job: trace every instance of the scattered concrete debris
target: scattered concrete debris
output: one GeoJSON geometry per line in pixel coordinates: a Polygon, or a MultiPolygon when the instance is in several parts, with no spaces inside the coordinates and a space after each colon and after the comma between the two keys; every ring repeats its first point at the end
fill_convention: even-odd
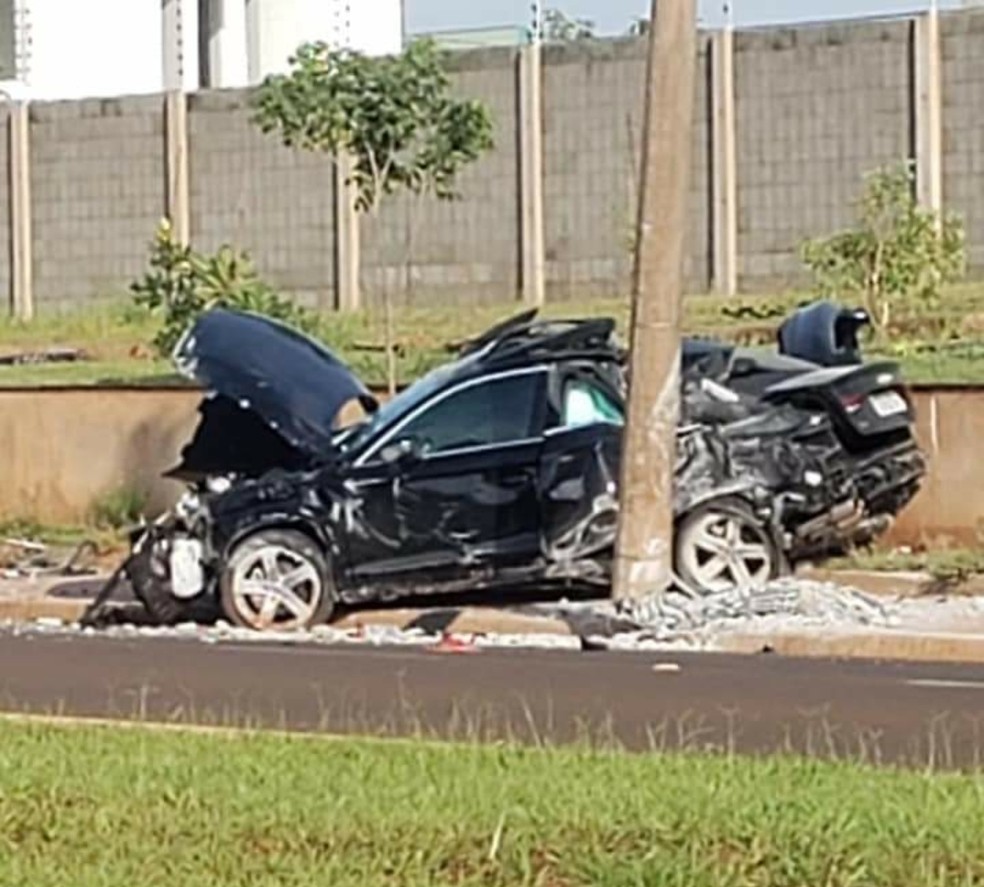
{"type": "Polygon", "coordinates": [[[186,623],[174,626],[142,625],[131,623],[115,624],[100,628],[65,622],[55,618],[42,618],[29,623],[0,622],[0,630],[16,635],[47,634],[126,639],[145,638],[174,638],[210,644],[239,644],[297,646],[331,646],[414,647],[442,652],[466,652],[492,648],[579,649],[579,640],[576,636],[520,634],[509,635],[477,634],[463,637],[383,625],[372,625],[344,628],[322,625],[303,631],[263,632],[235,627],[221,621],[213,625],[186,623]]]}
{"type": "Polygon", "coordinates": [[[898,607],[854,589],[827,583],[790,578],[776,581],[758,590],[733,590],[712,594],[693,594],[675,590],[630,604],[600,603],[561,605],[556,612],[585,640],[584,649],[657,649],[669,643],[700,650],[713,647],[714,638],[724,633],[757,628],[772,629],[814,627],[890,627],[898,622],[898,607]],[[617,631],[603,631],[605,614],[611,618],[609,625],[618,627],[617,631]]]}
{"type": "Polygon", "coordinates": [[[781,579],[757,590],[731,590],[719,593],[693,596],[675,592],[653,597],[622,609],[622,614],[642,628],[676,631],[691,631],[736,619],[744,621],[765,617],[784,616],[811,622],[864,625],[891,625],[892,610],[886,603],[856,590],[829,583],[806,581],[798,579],[781,579]]]}

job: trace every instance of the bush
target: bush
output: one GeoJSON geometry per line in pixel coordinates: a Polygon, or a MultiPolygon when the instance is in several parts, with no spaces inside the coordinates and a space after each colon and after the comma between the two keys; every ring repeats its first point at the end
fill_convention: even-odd
{"type": "Polygon", "coordinates": [[[876,331],[884,335],[897,308],[904,307],[914,313],[938,308],[943,286],[959,280],[965,272],[965,246],[963,224],[953,215],[942,216],[918,205],[913,193],[914,173],[910,164],[878,170],[867,176],[855,227],[824,238],[807,241],[802,248],[803,260],[814,276],[817,291],[825,298],[841,298],[852,293],[862,297],[876,331]]]}
{"type": "Polygon", "coordinates": [[[215,255],[201,254],[175,240],[170,224],[165,220],[159,226],[153,242],[148,272],[130,287],[136,306],[162,318],[163,325],[152,341],[162,356],[169,357],[183,333],[201,314],[214,307],[228,307],[262,314],[309,331],[315,327],[315,320],[309,312],[280,295],[260,279],[248,255],[225,244],[215,255]]]}
{"type": "Polygon", "coordinates": [[[147,496],[141,491],[129,485],[112,490],[97,499],[90,507],[89,522],[97,530],[121,530],[138,523],[145,512],[147,505],[147,496]]]}

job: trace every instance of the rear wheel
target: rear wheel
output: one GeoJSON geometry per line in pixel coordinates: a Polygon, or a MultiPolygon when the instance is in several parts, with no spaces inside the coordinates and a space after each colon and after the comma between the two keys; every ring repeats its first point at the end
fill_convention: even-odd
{"type": "Polygon", "coordinates": [[[260,531],[245,539],[234,548],[222,572],[220,583],[220,600],[223,613],[235,625],[256,630],[303,630],[327,620],[334,608],[335,593],[330,581],[326,558],[316,544],[304,534],[283,530],[260,531]]]}
{"type": "Polygon", "coordinates": [[[782,562],[781,554],[769,530],[745,503],[735,500],[723,500],[700,506],[683,517],[678,525],[675,536],[675,558],[677,572],[683,581],[698,592],[716,593],[761,587],[779,576],[782,562]]]}

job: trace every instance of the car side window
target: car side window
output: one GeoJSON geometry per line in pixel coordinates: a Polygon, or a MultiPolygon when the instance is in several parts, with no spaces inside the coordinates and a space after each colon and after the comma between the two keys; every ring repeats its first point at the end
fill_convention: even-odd
{"type": "Polygon", "coordinates": [[[573,379],[564,386],[562,421],[563,427],[571,427],[595,424],[611,424],[620,426],[624,424],[624,415],[622,409],[599,387],[581,379],[573,379]]]}
{"type": "Polygon", "coordinates": [[[488,381],[465,388],[443,399],[409,422],[399,434],[400,438],[414,438],[425,446],[430,453],[507,443],[532,438],[540,432],[539,428],[544,384],[544,373],[527,373],[488,381]]]}

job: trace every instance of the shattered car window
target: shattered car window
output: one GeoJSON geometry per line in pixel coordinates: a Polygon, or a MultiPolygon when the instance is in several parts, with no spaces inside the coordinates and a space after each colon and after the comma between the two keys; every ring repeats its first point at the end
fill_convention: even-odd
{"type": "Polygon", "coordinates": [[[624,417],[620,408],[600,389],[586,382],[578,380],[568,383],[565,389],[563,408],[563,423],[565,427],[596,424],[611,424],[620,426],[624,424],[624,417]]]}
{"type": "Polygon", "coordinates": [[[538,433],[537,423],[539,394],[541,389],[542,373],[508,377],[468,387],[442,400],[411,421],[401,432],[401,436],[418,440],[431,452],[440,452],[528,439],[538,433]]]}

